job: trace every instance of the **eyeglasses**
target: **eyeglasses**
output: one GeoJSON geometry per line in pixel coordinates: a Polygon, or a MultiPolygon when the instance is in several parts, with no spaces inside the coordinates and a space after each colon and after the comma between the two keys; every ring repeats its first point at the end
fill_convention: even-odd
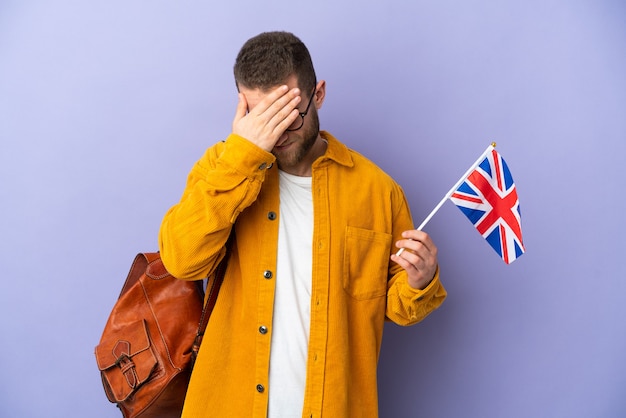
{"type": "Polygon", "coordinates": [[[300,119],[296,119],[292,125],[288,128],[287,127],[286,131],[296,131],[300,129],[301,129],[304,124],[304,119],[308,112],[315,94],[316,90],[316,88],[314,88],[313,92],[311,95],[310,99],[304,112],[299,112],[300,119]]]}

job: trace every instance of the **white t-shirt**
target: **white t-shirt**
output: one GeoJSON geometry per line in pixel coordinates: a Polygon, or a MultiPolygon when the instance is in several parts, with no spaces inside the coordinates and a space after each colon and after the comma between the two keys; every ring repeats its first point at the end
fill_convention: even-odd
{"type": "Polygon", "coordinates": [[[276,284],[269,375],[269,406],[268,417],[276,418],[301,416],[303,407],[305,385],[310,323],[310,308],[312,276],[313,201],[312,200],[311,177],[299,177],[280,171],[280,208],[276,284]]]}

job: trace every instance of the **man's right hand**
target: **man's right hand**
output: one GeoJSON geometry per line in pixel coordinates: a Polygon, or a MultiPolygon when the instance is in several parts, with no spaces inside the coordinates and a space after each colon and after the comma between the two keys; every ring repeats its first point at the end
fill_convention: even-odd
{"type": "Polygon", "coordinates": [[[239,99],[233,123],[233,133],[243,137],[266,151],[270,152],[289,126],[299,117],[299,111],[297,107],[301,100],[299,88],[289,89],[287,85],[283,85],[271,91],[267,94],[258,89],[252,90],[240,88],[239,99]]]}

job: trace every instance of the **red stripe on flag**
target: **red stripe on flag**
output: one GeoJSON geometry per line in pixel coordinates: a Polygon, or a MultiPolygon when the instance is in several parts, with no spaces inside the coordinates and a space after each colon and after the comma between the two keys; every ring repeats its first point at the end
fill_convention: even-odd
{"type": "Polygon", "coordinates": [[[517,204],[518,200],[516,190],[514,187],[504,198],[500,198],[486,178],[476,170],[468,176],[468,180],[482,193],[485,199],[493,208],[476,227],[479,232],[482,235],[501,217],[509,226],[516,235],[521,243],[521,226],[517,219],[513,213],[513,207],[517,204]]]}
{"type": "Polygon", "coordinates": [[[506,233],[504,225],[499,225],[500,232],[500,236],[502,252],[503,260],[504,258],[505,263],[509,264],[510,263],[508,251],[508,247],[506,239],[506,233]]]}
{"type": "Polygon", "coordinates": [[[482,204],[483,200],[477,197],[469,196],[464,195],[456,193],[452,193],[454,194],[450,198],[455,198],[461,200],[462,200],[473,203],[482,204]]]}
{"type": "Polygon", "coordinates": [[[497,153],[494,148],[494,150],[492,150],[492,157],[494,161],[494,165],[496,173],[495,172],[495,177],[497,181],[497,186],[499,190],[504,192],[504,189],[502,184],[501,175],[500,160],[497,153]]]}

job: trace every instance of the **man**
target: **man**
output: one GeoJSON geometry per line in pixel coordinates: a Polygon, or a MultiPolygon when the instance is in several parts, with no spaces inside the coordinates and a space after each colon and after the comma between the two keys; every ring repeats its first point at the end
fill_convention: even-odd
{"type": "Polygon", "coordinates": [[[376,417],[378,412],[376,370],[385,318],[403,326],[419,322],[442,303],[446,293],[438,278],[437,249],[426,233],[414,230],[407,202],[401,188],[375,165],[319,128],[318,112],[325,100],[326,82],[317,80],[306,45],[289,32],[263,33],[247,41],[237,56],[234,71],[239,98],[230,136],[210,148],[191,170],[181,201],[165,215],[160,232],[160,252],[165,265],[179,279],[196,280],[211,274],[224,256],[227,239],[235,231],[226,275],[200,350],[187,393],[183,417],[376,417]],[[400,248],[406,249],[398,256],[394,254],[400,248]]]}

